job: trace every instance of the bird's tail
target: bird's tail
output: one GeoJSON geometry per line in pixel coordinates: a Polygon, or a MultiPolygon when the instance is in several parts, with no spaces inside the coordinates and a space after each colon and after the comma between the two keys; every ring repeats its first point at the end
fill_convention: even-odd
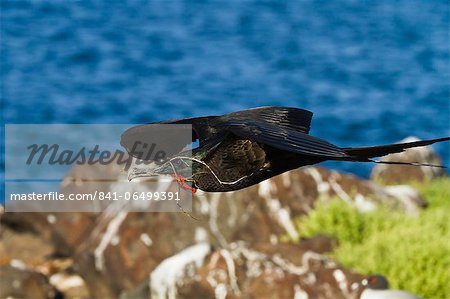
{"type": "Polygon", "coordinates": [[[405,149],[430,145],[438,142],[449,141],[450,137],[445,137],[443,138],[417,141],[385,145],[377,146],[366,147],[344,148],[343,149],[347,154],[351,156],[353,161],[369,161],[377,163],[388,164],[411,165],[420,166],[424,166],[443,167],[439,165],[426,164],[422,163],[410,162],[399,162],[377,161],[372,160],[372,158],[381,157],[389,154],[403,152],[405,149]]]}

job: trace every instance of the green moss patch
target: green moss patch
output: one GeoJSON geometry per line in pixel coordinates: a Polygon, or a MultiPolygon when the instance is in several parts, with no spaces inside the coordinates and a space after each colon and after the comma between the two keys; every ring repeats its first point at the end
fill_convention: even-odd
{"type": "Polygon", "coordinates": [[[319,203],[315,210],[307,216],[296,219],[296,226],[301,236],[309,237],[318,234],[326,234],[335,237],[340,244],[330,255],[345,266],[356,270],[362,273],[381,274],[385,275],[389,280],[393,289],[403,289],[427,298],[450,298],[450,179],[444,178],[416,186],[430,205],[418,215],[413,216],[382,208],[374,212],[362,213],[355,208],[337,199],[327,203],[319,203]]]}

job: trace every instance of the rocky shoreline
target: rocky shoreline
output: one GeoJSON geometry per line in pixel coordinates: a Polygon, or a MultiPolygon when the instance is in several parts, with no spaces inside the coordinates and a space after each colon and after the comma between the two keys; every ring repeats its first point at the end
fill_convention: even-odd
{"type": "MultiPolygon", "coordinates": [[[[368,273],[358,273],[344,268],[324,255],[335,247],[336,240],[323,236],[301,239],[292,223],[295,217],[308,214],[314,207],[316,202],[339,198],[345,204],[350,204],[365,212],[370,212],[381,205],[410,214],[420,213],[427,201],[412,187],[405,184],[411,181],[427,181],[446,174],[440,169],[389,165],[377,165],[373,170],[371,180],[364,180],[354,176],[318,167],[308,167],[289,172],[240,191],[224,193],[198,193],[194,196],[192,218],[182,213],[143,213],[119,211],[115,213],[2,213],[0,239],[0,298],[7,298],[359,298],[363,289],[359,282],[368,273]],[[299,242],[291,243],[281,242],[284,236],[299,242]]],[[[401,156],[401,160],[436,164],[441,160],[428,148],[410,149],[401,156]]],[[[62,191],[87,192],[82,183],[63,184],[62,191]]],[[[73,170],[68,176],[75,177],[99,170],[79,168],[73,170]]],[[[116,168],[101,171],[111,171],[121,175],[116,168]]]]}

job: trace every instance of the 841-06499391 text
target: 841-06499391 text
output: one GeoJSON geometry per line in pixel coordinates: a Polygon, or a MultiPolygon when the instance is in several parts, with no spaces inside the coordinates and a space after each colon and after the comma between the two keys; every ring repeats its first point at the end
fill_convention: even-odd
{"type": "Polygon", "coordinates": [[[129,200],[149,200],[160,201],[169,200],[167,201],[174,200],[178,201],[180,200],[179,196],[179,192],[158,192],[160,191],[153,192],[147,191],[149,192],[122,192],[124,193],[116,192],[98,192],[98,200],[118,200],[122,199],[129,200]]]}

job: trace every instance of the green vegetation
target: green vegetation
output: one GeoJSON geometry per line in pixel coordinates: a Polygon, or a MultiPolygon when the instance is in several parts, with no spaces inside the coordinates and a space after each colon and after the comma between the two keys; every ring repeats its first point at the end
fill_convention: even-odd
{"type": "Polygon", "coordinates": [[[393,289],[403,289],[427,298],[450,298],[450,178],[444,178],[419,185],[415,185],[429,204],[428,208],[422,211],[419,215],[413,216],[382,208],[372,213],[363,213],[337,199],[327,203],[320,203],[308,216],[297,219],[296,224],[301,236],[311,236],[317,234],[326,234],[334,237],[339,241],[339,245],[330,255],[346,267],[352,268],[362,273],[372,273],[383,274],[388,278],[393,289]]]}

